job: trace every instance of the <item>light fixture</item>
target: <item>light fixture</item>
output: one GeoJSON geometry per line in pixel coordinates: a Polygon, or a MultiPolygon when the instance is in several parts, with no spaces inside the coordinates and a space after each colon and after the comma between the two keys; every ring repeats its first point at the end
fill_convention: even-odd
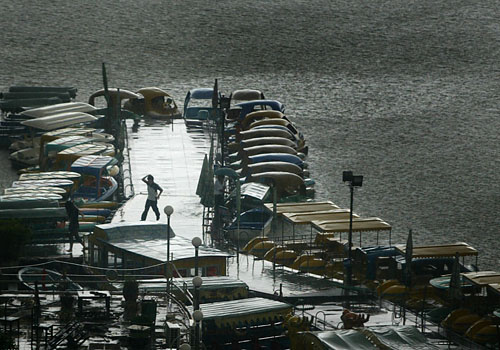
{"type": "Polygon", "coordinates": [[[174,208],[172,206],[168,205],[164,207],[164,213],[168,216],[172,215],[174,211],[174,208]]]}
{"type": "Polygon", "coordinates": [[[193,276],[192,282],[194,287],[197,288],[201,287],[201,286],[203,283],[203,279],[199,276],[195,276],[194,278],[193,276]]]}
{"type": "Polygon", "coordinates": [[[204,316],[201,310],[195,310],[193,313],[193,319],[196,321],[194,322],[198,322],[202,321],[204,316]]]}
{"type": "Polygon", "coordinates": [[[196,248],[197,248],[201,246],[202,242],[201,238],[198,237],[194,237],[192,240],[192,245],[196,248]]]}

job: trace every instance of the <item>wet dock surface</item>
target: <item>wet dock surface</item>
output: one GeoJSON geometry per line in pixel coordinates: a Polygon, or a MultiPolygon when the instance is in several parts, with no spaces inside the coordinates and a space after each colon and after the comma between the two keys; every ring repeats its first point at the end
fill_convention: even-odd
{"type": "MultiPolygon", "coordinates": [[[[117,213],[112,222],[129,221],[139,221],[146,201],[147,189],[141,179],[148,174],[152,174],[164,191],[158,203],[161,215],[160,221],[167,222],[167,218],[163,211],[165,206],[170,205],[175,209],[170,219],[172,228],[176,235],[191,239],[196,236],[203,237],[202,225],[203,209],[196,191],[204,157],[210,153],[210,136],[207,130],[199,129],[188,129],[182,120],[175,120],[173,124],[158,121],[148,124],[141,122],[139,128],[132,130],[132,124],[128,124],[131,171],[135,194],[117,213]]],[[[405,320],[394,317],[395,313],[387,306],[380,306],[377,302],[365,303],[353,299],[349,305],[341,301],[344,297],[340,281],[303,273],[279,266],[275,266],[270,262],[255,258],[251,255],[239,254],[232,248],[221,248],[233,254],[228,263],[228,276],[244,281],[248,285],[250,290],[269,296],[282,296],[297,305],[296,312],[310,318],[314,316],[314,325],[321,329],[331,329],[340,326],[342,310],[347,306],[356,312],[368,313],[372,316],[365,326],[376,326],[395,325],[404,323],[415,325],[416,319],[410,317],[405,320]],[[324,300],[313,305],[313,300],[324,300]]],[[[157,221],[154,213],[150,210],[146,221],[157,221]]],[[[209,236],[203,244],[212,245],[209,236]]]]}
{"type": "MultiPolygon", "coordinates": [[[[146,201],[147,188],[141,179],[148,174],[152,174],[164,191],[158,203],[161,215],[160,221],[166,222],[167,218],[163,211],[164,206],[170,205],[175,209],[171,217],[171,226],[176,235],[191,239],[196,236],[202,237],[202,226],[203,208],[197,195],[196,190],[204,157],[210,153],[210,136],[208,130],[187,128],[182,120],[174,120],[174,124],[158,121],[148,124],[142,121],[137,131],[132,131],[132,124],[128,124],[131,171],[135,194],[114,217],[113,222],[128,221],[139,221],[146,201]]],[[[270,294],[279,293],[280,287],[284,296],[323,291],[332,295],[340,294],[336,284],[326,279],[311,276],[280,268],[274,268],[272,263],[262,260],[254,260],[254,256],[241,254],[237,258],[235,250],[230,250],[235,256],[229,259],[228,271],[231,277],[239,278],[248,284],[251,289],[270,294]]],[[[156,221],[155,215],[150,208],[146,221],[156,221]]]]}

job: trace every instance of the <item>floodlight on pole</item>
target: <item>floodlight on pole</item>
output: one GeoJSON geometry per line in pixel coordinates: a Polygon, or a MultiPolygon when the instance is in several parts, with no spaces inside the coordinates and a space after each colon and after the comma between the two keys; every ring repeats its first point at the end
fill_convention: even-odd
{"type": "Polygon", "coordinates": [[[350,209],[349,224],[348,247],[348,258],[344,263],[346,270],[346,278],[345,283],[349,288],[352,284],[352,232],[353,210],[354,187],[361,187],[363,180],[363,176],[357,175],[353,175],[353,171],[343,171],[342,181],[348,183],[350,190],[350,209]]]}

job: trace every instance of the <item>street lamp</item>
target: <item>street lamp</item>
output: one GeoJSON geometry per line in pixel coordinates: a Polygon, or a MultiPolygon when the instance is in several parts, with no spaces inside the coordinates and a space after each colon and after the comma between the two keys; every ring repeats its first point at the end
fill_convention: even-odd
{"type": "MultiPolygon", "coordinates": [[[[350,188],[350,211],[349,224],[348,247],[348,259],[344,263],[346,270],[346,274],[345,283],[348,287],[352,285],[352,232],[353,210],[353,203],[354,187],[362,187],[363,177],[364,176],[354,175],[352,171],[343,171],[343,176],[342,178],[343,182],[347,182],[350,188]]],[[[348,289],[347,292],[348,295],[348,289]]]]}
{"type": "Polygon", "coordinates": [[[199,276],[194,276],[192,282],[194,287],[194,291],[193,314],[193,318],[195,322],[195,349],[198,350],[200,343],[200,330],[199,323],[203,318],[203,314],[201,310],[199,310],[199,289],[203,283],[203,279],[199,276]]]}
{"type": "Polygon", "coordinates": [[[164,207],[164,212],[167,216],[167,257],[166,261],[167,279],[167,295],[170,291],[170,278],[168,273],[170,258],[170,234],[171,230],[170,223],[170,217],[173,213],[174,212],[174,208],[172,206],[168,205],[164,207]]]}
{"type": "Polygon", "coordinates": [[[201,246],[202,242],[202,240],[198,237],[194,237],[192,240],[192,244],[195,248],[195,271],[194,275],[197,276],[198,276],[198,261],[199,247],[201,246]]]}

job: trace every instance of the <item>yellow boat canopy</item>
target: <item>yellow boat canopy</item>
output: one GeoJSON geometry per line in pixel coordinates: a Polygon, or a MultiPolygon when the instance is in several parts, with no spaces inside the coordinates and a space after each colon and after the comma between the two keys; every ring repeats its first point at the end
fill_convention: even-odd
{"type": "MultiPolygon", "coordinates": [[[[293,224],[310,224],[314,221],[331,221],[338,220],[349,219],[350,215],[350,209],[331,209],[333,210],[320,211],[300,213],[282,213],[285,220],[293,224]]],[[[358,218],[360,216],[354,213],[353,214],[353,219],[354,217],[358,218]]]]}
{"type": "MultiPolygon", "coordinates": [[[[290,214],[295,213],[301,213],[319,211],[325,211],[335,209],[339,209],[341,208],[330,201],[323,201],[319,202],[309,202],[287,203],[283,203],[277,204],[277,214],[290,213],[290,214]]],[[[273,203],[266,203],[265,207],[272,212],[273,210],[273,203]]]]}
{"type": "Polygon", "coordinates": [[[137,93],[143,95],[145,99],[149,99],[160,96],[171,97],[173,97],[165,91],[157,87],[146,87],[138,90],[137,93]]]}
{"type": "MultiPolygon", "coordinates": [[[[372,231],[391,230],[391,225],[379,218],[375,217],[361,218],[354,214],[353,213],[352,231],[372,231]]],[[[316,220],[311,223],[313,227],[321,233],[345,232],[349,231],[350,222],[349,218],[342,220],[328,220],[316,221],[316,220]]]]}
{"type": "MultiPolygon", "coordinates": [[[[464,242],[459,242],[454,244],[437,245],[427,246],[413,247],[413,258],[420,258],[443,257],[454,257],[457,252],[461,257],[466,256],[477,256],[478,252],[475,248],[464,242]]],[[[400,244],[402,245],[396,245],[396,249],[403,255],[405,255],[406,249],[406,245],[400,244]]]]}
{"type": "Polygon", "coordinates": [[[474,272],[462,273],[462,276],[467,280],[476,285],[481,286],[485,286],[493,284],[500,284],[500,272],[494,271],[480,271],[478,272],[474,272]]]}

